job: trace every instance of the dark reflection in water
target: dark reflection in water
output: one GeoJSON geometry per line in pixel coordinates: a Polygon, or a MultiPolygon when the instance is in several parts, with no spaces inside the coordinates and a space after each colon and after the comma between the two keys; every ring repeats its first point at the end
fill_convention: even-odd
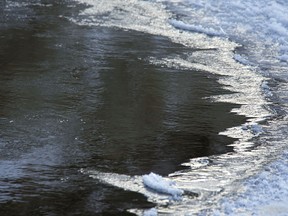
{"type": "Polygon", "coordinates": [[[180,45],[174,44],[165,38],[129,31],[123,31],[115,29],[80,27],[71,23],[61,16],[72,16],[82,8],[63,1],[46,1],[40,5],[38,1],[29,2],[28,6],[18,5],[21,1],[11,5],[1,2],[1,12],[5,18],[1,24],[0,39],[0,159],[0,215],[71,215],[120,214],[124,209],[151,206],[141,195],[120,190],[100,183],[80,173],[78,169],[83,168],[134,175],[141,175],[152,171],[165,175],[181,168],[180,164],[191,158],[223,153],[233,150],[226,146],[233,140],[216,134],[228,127],[242,123],[244,119],[229,112],[234,105],[221,103],[211,103],[202,97],[225,93],[216,82],[217,77],[200,71],[174,69],[148,64],[149,57],[161,57],[177,55],[192,51],[180,45]]]}

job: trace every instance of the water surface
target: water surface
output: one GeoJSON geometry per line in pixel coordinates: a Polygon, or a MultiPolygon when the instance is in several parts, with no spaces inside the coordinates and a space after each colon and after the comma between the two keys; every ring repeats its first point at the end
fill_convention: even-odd
{"type": "Polygon", "coordinates": [[[150,58],[176,57],[195,52],[201,53],[201,49],[194,49],[172,42],[169,38],[135,31],[116,28],[79,26],[66,19],[75,15],[85,6],[65,1],[26,2],[8,2],[1,5],[4,16],[0,28],[0,108],[0,172],[0,215],[66,215],[129,214],[124,210],[132,208],[147,208],[155,205],[147,202],[144,196],[112,187],[79,172],[81,168],[128,175],[141,175],[151,172],[167,175],[183,168],[180,164],[192,158],[221,154],[234,151],[230,145],[234,140],[218,133],[230,127],[240,125],[247,119],[229,111],[240,106],[231,103],[213,102],[206,97],[231,93],[222,88],[218,81],[220,76],[200,70],[151,64],[150,58]]]}

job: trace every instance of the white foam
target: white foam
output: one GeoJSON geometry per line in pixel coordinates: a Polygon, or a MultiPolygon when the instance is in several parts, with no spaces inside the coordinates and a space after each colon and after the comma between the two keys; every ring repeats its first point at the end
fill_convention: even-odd
{"type": "Polygon", "coordinates": [[[180,189],[175,187],[175,182],[171,181],[172,180],[165,179],[161,176],[157,174],[153,173],[148,174],[150,175],[143,175],[142,179],[145,186],[159,193],[170,194],[173,198],[174,199],[179,200],[182,194],[183,194],[183,190],[180,189]]]}

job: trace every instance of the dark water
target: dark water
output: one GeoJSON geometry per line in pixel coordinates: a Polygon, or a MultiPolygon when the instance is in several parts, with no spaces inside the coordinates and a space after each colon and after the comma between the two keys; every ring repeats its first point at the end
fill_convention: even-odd
{"type": "Polygon", "coordinates": [[[216,134],[229,127],[243,123],[245,119],[228,112],[236,105],[221,103],[212,103],[202,97],[226,93],[217,82],[217,77],[203,71],[175,69],[149,64],[149,57],[175,56],[194,51],[172,42],[165,38],[131,31],[99,27],[79,27],[68,21],[65,17],[73,17],[83,7],[72,2],[58,1],[42,1],[45,6],[30,3],[25,6],[13,7],[1,2],[0,58],[0,215],[113,215],[126,214],[125,209],[139,207],[143,208],[151,206],[142,195],[125,191],[102,184],[79,172],[81,168],[134,175],[142,175],[153,171],[164,176],[184,167],[179,166],[190,158],[225,153],[233,149],[226,146],[234,140],[216,134]]]}

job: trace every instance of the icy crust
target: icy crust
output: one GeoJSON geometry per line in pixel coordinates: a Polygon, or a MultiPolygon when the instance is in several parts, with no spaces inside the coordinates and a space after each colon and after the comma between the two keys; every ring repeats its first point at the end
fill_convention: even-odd
{"type": "Polygon", "coordinates": [[[288,209],[287,203],[288,203],[287,179],[288,177],[287,173],[288,169],[288,155],[286,151],[279,160],[273,162],[267,166],[266,166],[264,170],[258,174],[254,176],[249,178],[245,181],[244,185],[238,193],[237,196],[229,196],[222,199],[218,208],[208,213],[208,211],[203,211],[203,215],[207,215],[206,214],[218,216],[225,214],[226,215],[250,215],[253,211],[253,215],[257,216],[266,215],[284,216],[287,215],[288,209]]]}
{"type": "MultiPolygon", "coordinates": [[[[154,208],[148,210],[134,209],[128,210],[138,215],[157,215],[165,212],[174,215],[248,215],[252,212],[257,212],[261,215],[266,212],[280,211],[278,207],[283,209],[284,205],[287,200],[286,184],[287,172],[287,153],[279,160],[270,164],[259,174],[255,175],[259,170],[263,168],[263,164],[273,161],[278,157],[280,149],[275,150],[275,145],[280,145],[284,148],[286,144],[275,140],[275,143],[258,146],[251,151],[242,151],[232,154],[226,154],[218,156],[191,159],[191,161],[183,164],[185,166],[190,166],[192,169],[187,169],[170,174],[169,177],[163,177],[153,173],[141,176],[130,176],[113,173],[106,173],[90,170],[81,170],[82,173],[100,181],[123,189],[140,193],[146,196],[148,200],[158,205],[154,208]],[[247,178],[243,186],[241,179],[247,178]],[[188,194],[199,194],[192,197],[188,194]],[[269,160],[266,159],[269,154],[269,160]]],[[[266,141],[263,137],[261,142],[266,141]]]]}
{"type": "Polygon", "coordinates": [[[173,42],[182,44],[190,47],[215,48],[227,50],[233,50],[237,44],[230,41],[225,42],[217,38],[208,37],[204,34],[193,34],[177,29],[168,22],[178,22],[171,19],[173,15],[167,10],[163,4],[151,1],[131,0],[124,1],[120,0],[109,1],[101,0],[79,0],[77,1],[90,7],[83,11],[78,17],[69,19],[79,25],[115,27],[127,30],[132,30],[170,38],[173,42]]]}
{"type": "Polygon", "coordinates": [[[267,0],[257,1],[252,0],[242,1],[236,1],[190,0],[174,3],[174,7],[184,15],[186,15],[176,21],[181,24],[177,26],[183,28],[183,30],[187,29],[187,26],[203,26],[202,31],[204,33],[210,33],[210,29],[220,29],[217,33],[225,32],[225,36],[248,43],[253,47],[249,52],[250,58],[253,57],[253,61],[264,64],[264,62],[275,63],[275,60],[286,62],[288,61],[288,43],[287,39],[288,33],[288,22],[287,13],[288,5],[287,1],[271,1],[267,0]]]}
{"type": "Polygon", "coordinates": [[[255,66],[244,65],[234,60],[234,54],[230,51],[224,51],[212,49],[210,50],[205,50],[195,51],[186,55],[188,57],[185,58],[178,56],[162,58],[163,59],[150,58],[150,62],[153,64],[181,69],[192,69],[202,71],[207,71],[214,74],[223,75],[218,80],[219,83],[223,85],[223,88],[235,93],[215,96],[208,98],[211,100],[222,102],[232,103],[241,105],[241,107],[231,110],[231,112],[246,116],[255,123],[261,121],[266,118],[271,116],[271,112],[265,108],[270,104],[266,99],[269,93],[267,82],[268,78],[263,77],[261,74],[257,73],[258,68],[253,67],[255,66]],[[262,88],[262,83],[265,83],[266,89],[262,88]]]}
{"type": "Polygon", "coordinates": [[[270,135],[266,134],[260,137],[259,140],[263,145],[251,151],[251,156],[255,155],[254,160],[259,160],[261,156],[263,161],[266,165],[253,175],[249,176],[244,181],[234,182],[231,186],[231,192],[217,200],[218,205],[212,210],[207,209],[202,211],[202,215],[216,215],[214,216],[223,215],[253,215],[257,216],[268,215],[282,216],[287,215],[288,209],[287,205],[288,201],[287,178],[288,178],[288,163],[287,140],[288,129],[287,124],[288,118],[287,116],[282,119],[273,121],[269,123],[269,131],[270,135]],[[254,151],[260,151],[257,155],[254,151]],[[269,139],[269,143],[265,141],[269,139]]]}

